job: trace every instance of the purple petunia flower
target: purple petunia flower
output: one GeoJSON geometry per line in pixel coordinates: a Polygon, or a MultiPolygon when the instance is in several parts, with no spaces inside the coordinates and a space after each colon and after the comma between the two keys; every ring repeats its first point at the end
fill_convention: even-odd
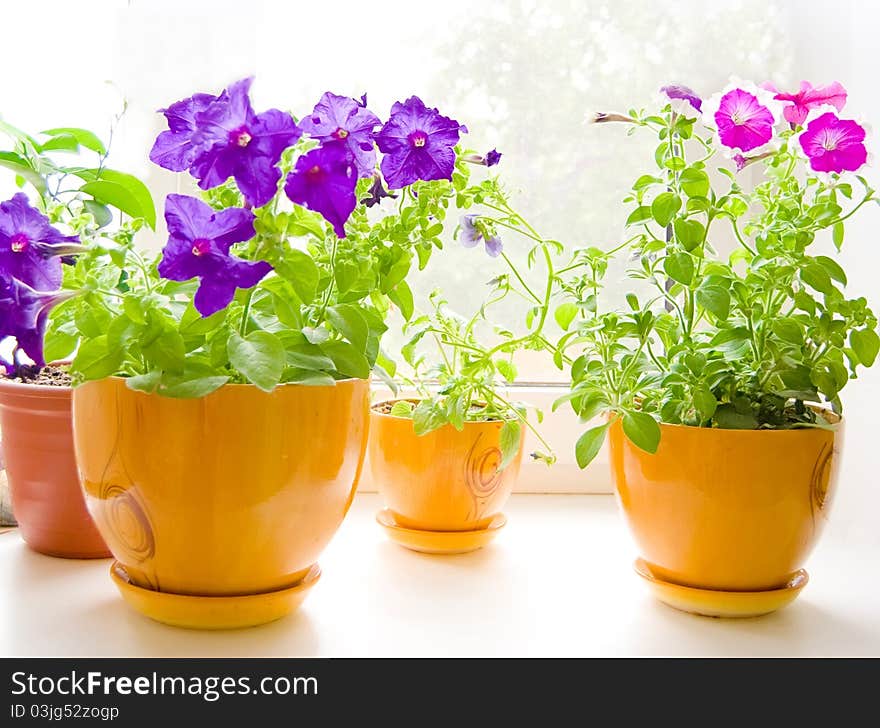
{"type": "Polygon", "coordinates": [[[756,90],[752,93],[736,86],[719,97],[714,97],[707,103],[704,112],[708,124],[717,128],[721,144],[729,149],[742,153],[750,151],[770,142],[773,137],[773,129],[776,119],[770,108],[759,99],[758,94],[765,94],[769,96],[768,92],[756,90]]]}
{"type": "Polygon", "coordinates": [[[353,211],[357,202],[355,192],[357,181],[357,171],[347,151],[339,145],[334,144],[314,149],[299,157],[294,170],[288,175],[285,185],[285,191],[290,200],[320,214],[330,223],[339,239],[345,237],[344,225],[353,211]]]}
{"type": "Polygon", "coordinates": [[[503,155],[494,148],[485,155],[485,163],[487,167],[491,167],[499,164],[500,160],[503,155]]]}
{"type": "Polygon", "coordinates": [[[331,143],[337,143],[345,147],[352,156],[360,178],[370,177],[375,169],[376,159],[374,129],[382,123],[377,116],[366,108],[366,95],[362,98],[363,104],[352,98],[325,92],[311,113],[302,119],[299,124],[302,131],[319,140],[325,146],[331,143]]]}
{"type": "Polygon", "coordinates": [[[833,112],[828,112],[809,122],[806,129],[799,137],[800,146],[809,159],[810,166],[814,171],[840,173],[846,171],[857,171],[867,160],[867,150],[864,142],[866,134],[865,129],[853,120],[841,120],[833,112]]]}
{"type": "Polygon", "coordinates": [[[209,94],[199,93],[175,103],[162,111],[168,123],[169,129],[159,134],[149,155],[150,160],[161,167],[177,172],[185,171],[192,165],[198,149],[193,142],[193,136],[197,130],[196,121],[196,114],[206,110],[218,97],[209,94]]]}
{"type": "Polygon", "coordinates": [[[441,115],[436,108],[427,108],[420,98],[412,96],[405,103],[397,102],[393,105],[390,118],[375,137],[378,147],[384,154],[381,164],[381,171],[389,186],[394,189],[399,189],[416,181],[444,179],[451,180],[455,161],[454,149],[465,128],[455,120],[441,115]]]}
{"type": "MultiPolygon", "coordinates": [[[[702,99],[692,90],[688,87],[683,85],[673,84],[661,87],[660,93],[666,96],[671,102],[680,101],[686,103],[694,110],[699,113],[702,109],[702,99]]],[[[682,104],[677,105],[673,102],[673,110],[678,112],[686,110],[681,108],[682,104]]]]}
{"type": "Polygon", "coordinates": [[[847,99],[847,93],[845,89],[838,81],[823,87],[814,87],[808,81],[802,81],[798,93],[780,93],[771,83],[762,84],[763,87],[775,93],[774,99],[785,103],[783,114],[784,118],[793,126],[801,126],[806,121],[810,111],[825,105],[834,107],[838,112],[842,111],[847,99]]]}
{"type": "Polygon", "coordinates": [[[467,248],[472,248],[477,246],[480,241],[484,243],[487,254],[492,257],[496,257],[501,254],[503,247],[501,239],[496,235],[489,234],[477,224],[479,216],[475,214],[466,214],[461,217],[460,222],[461,229],[460,234],[460,238],[463,246],[467,248]]]}
{"type": "MultiPolygon", "coordinates": [[[[38,366],[42,367],[46,364],[43,352],[43,343],[49,312],[53,306],[75,295],[72,291],[41,292],[5,273],[0,273],[0,341],[10,337],[16,338],[16,351],[21,350],[38,366]]],[[[14,362],[0,361],[8,375],[14,368],[14,362]]]]}
{"type": "Polygon", "coordinates": [[[233,243],[248,241],[255,236],[254,213],[241,208],[232,208],[216,211],[197,198],[171,193],[166,199],[165,217],[170,236],[157,270],[163,278],[176,281],[186,281],[198,277],[201,282],[194,298],[194,306],[204,318],[226,307],[232,300],[237,288],[247,289],[253,287],[273,269],[266,261],[251,262],[231,255],[229,251],[233,243]]]}
{"type": "Polygon", "coordinates": [[[277,165],[283,152],[300,138],[302,133],[290,115],[275,108],[258,114],[253,110],[248,94],[252,79],[246,78],[233,84],[217,97],[200,94],[172,105],[165,113],[171,129],[158,137],[151,153],[151,159],[162,166],[177,172],[187,167],[202,189],[211,189],[233,177],[249,205],[256,207],[264,205],[275,195],[281,175],[277,165]]]}
{"type": "Polygon", "coordinates": [[[34,289],[42,291],[56,290],[60,286],[62,278],[62,263],[58,256],[80,251],[79,239],[76,235],[66,236],[52,226],[48,218],[30,204],[25,194],[17,193],[10,200],[0,203],[0,271],[19,280],[34,289]]]}

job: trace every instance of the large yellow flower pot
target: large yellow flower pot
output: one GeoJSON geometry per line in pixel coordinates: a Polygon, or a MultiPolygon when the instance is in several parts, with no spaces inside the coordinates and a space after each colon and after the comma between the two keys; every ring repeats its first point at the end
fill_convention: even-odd
{"type": "Polygon", "coordinates": [[[641,570],[648,569],[652,578],[670,585],[715,592],[774,592],[805,582],[796,578],[827,520],[838,471],[842,429],[750,430],[730,430],[663,425],[659,448],[654,456],[637,448],[624,436],[619,419],[609,429],[611,463],[618,499],[642,556],[641,570]]]}
{"type": "Polygon", "coordinates": [[[394,539],[414,549],[412,538],[423,532],[424,551],[439,552],[467,551],[482,545],[497,532],[498,516],[509,497],[519,472],[523,449],[524,433],[516,457],[502,470],[497,470],[501,460],[500,437],[503,422],[466,422],[461,432],[449,424],[422,436],[415,435],[412,419],[381,413],[382,404],[375,405],[371,412],[370,461],[373,479],[384,499],[388,513],[378,519],[394,539]],[[430,532],[460,532],[461,538],[445,538],[445,546],[437,546],[430,532]]]}
{"type": "Polygon", "coordinates": [[[78,386],[73,397],[74,436],[77,461],[89,511],[117,561],[122,580],[151,593],[208,598],[268,594],[292,589],[307,576],[349,509],[363,463],[368,432],[369,382],[353,379],[322,387],[283,385],[268,394],[248,385],[227,385],[204,398],[184,400],[130,391],[123,378],[111,378],[78,386]]]}

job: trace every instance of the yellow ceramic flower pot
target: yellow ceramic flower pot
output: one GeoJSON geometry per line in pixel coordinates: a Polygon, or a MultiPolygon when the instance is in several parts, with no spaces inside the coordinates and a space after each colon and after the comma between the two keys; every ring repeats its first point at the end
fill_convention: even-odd
{"type": "Polygon", "coordinates": [[[201,399],[174,399],[131,391],[122,378],[85,383],[74,391],[73,408],[76,455],[88,508],[123,572],[133,585],[153,592],[203,596],[254,595],[288,589],[304,579],[341,523],[350,505],[363,463],[368,431],[369,381],[350,380],[323,387],[283,385],[268,394],[250,385],[227,385],[201,399]]]}
{"type": "Polygon", "coordinates": [[[611,465],[619,501],[647,569],[656,580],[697,589],[734,592],[768,592],[788,587],[813,548],[826,521],[836,482],[842,436],[842,424],[833,430],[815,429],[775,430],[731,430],[661,425],[662,434],[658,451],[654,456],[637,448],[624,436],[619,419],[609,429],[611,465]]]}
{"type": "Polygon", "coordinates": [[[374,480],[398,527],[419,531],[474,531],[487,529],[506,503],[518,475],[522,456],[524,433],[516,457],[503,470],[497,471],[501,461],[500,436],[503,422],[466,422],[460,432],[449,424],[422,436],[415,435],[412,419],[393,416],[378,411],[385,403],[374,405],[371,414],[370,461],[374,480]]]}

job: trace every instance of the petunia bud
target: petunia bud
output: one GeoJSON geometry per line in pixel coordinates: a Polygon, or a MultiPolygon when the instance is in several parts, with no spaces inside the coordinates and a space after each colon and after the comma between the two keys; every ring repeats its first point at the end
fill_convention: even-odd
{"type": "Polygon", "coordinates": [[[628,116],[617,113],[597,112],[587,119],[589,123],[623,122],[630,123],[635,123],[635,120],[628,116]]]}
{"type": "Polygon", "coordinates": [[[373,173],[373,182],[366,197],[363,198],[359,201],[367,207],[371,207],[380,203],[383,198],[389,198],[396,199],[397,195],[389,192],[384,185],[381,176],[377,173],[373,173]]]}

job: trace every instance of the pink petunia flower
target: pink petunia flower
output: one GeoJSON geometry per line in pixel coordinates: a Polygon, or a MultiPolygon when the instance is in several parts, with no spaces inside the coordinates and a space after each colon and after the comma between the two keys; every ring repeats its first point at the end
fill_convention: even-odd
{"type": "Polygon", "coordinates": [[[728,92],[721,98],[718,109],[714,115],[714,121],[722,144],[731,149],[737,149],[741,152],[746,152],[768,143],[773,137],[774,116],[770,110],[760,102],[756,95],[742,89],[736,88],[728,92]]]}
{"type": "Polygon", "coordinates": [[[867,162],[867,150],[865,144],[866,129],[854,121],[841,119],[832,112],[827,112],[810,121],[799,137],[800,146],[808,158],[812,170],[819,172],[833,172],[856,171],[867,162]]]}
{"type": "Polygon", "coordinates": [[[763,87],[775,93],[774,99],[786,103],[783,112],[784,119],[794,126],[800,126],[804,124],[810,111],[825,105],[833,106],[838,112],[842,111],[847,99],[847,93],[844,87],[836,81],[826,86],[814,88],[810,82],[802,81],[800,85],[800,90],[796,93],[781,93],[769,83],[764,83],[763,87]]]}

